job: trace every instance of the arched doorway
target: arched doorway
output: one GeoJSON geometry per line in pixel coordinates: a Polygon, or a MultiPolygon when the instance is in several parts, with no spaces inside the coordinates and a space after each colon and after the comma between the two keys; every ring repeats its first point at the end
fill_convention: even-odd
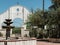
{"type": "Polygon", "coordinates": [[[12,25],[16,27],[21,27],[23,24],[23,20],[20,18],[16,18],[13,20],[13,24],[12,25]]]}

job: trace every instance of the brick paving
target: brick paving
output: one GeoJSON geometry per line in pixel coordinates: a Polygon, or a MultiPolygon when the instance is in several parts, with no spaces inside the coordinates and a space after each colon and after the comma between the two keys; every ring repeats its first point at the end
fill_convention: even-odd
{"type": "Polygon", "coordinates": [[[47,42],[37,41],[37,45],[60,45],[60,43],[55,43],[47,42]]]}

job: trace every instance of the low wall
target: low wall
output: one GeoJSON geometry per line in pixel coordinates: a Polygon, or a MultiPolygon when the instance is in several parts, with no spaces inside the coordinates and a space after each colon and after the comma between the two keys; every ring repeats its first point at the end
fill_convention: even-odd
{"type": "Polygon", "coordinates": [[[0,40],[0,45],[5,45],[5,42],[7,42],[7,45],[36,45],[36,39],[26,39],[24,40],[0,40]]]}

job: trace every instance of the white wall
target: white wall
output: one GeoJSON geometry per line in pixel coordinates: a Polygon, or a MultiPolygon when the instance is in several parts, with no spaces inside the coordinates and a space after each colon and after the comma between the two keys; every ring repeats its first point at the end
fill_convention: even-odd
{"type": "MultiPolygon", "coordinates": [[[[10,15],[10,19],[12,19],[12,22],[15,18],[21,18],[22,20],[24,20],[24,23],[23,24],[24,24],[26,21],[27,20],[27,17],[30,13],[25,7],[19,5],[16,5],[9,8],[8,10],[5,11],[4,13],[0,14],[0,31],[2,29],[2,26],[3,24],[2,24],[5,21],[5,19],[8,19],[9,15],[10,15]],[[17,8],[19,8],[19,11],[17,11],[17,8]],[[24,13],[23,13],[23,10],[24,10],[24,13]],[[23,16],[24,16],[24,19],[23,16]],[[17,14],[19,14],[17,15],[17,14]],[[23,14],[25,14],[23,15],[23,14]]],[[[26,30],[26,26],[25,25],[23,25],[25,31],[26,30]]],[[[4,32],[5,33],[5,32],[4,32]]]]}
{"type": "Polygon", "coordinates": [[[10,7],[8,10],[1,14],[0,15],[0,30],[2,25],[2,24],[5,20],[6,18],[7,20],[10,14],[10,19],[12,19],[12,21],[16,18],[20,18],[25,21],[23,22],[26,22],[27,18],[27,16],[31,13],[24,7],[19,5],[15,5],[15,6],[10,7]],[[17,7],[19,10],[20,11],[17,11],[17,7]],[[23,8],[24,10],[24,15],[23,14],[23,8]],[[24,17],[23,19],[23,15],[24,17]],[[17,16],[17,14],[18,14],[18,15],[17,16]]]}
{"type": "MultiPolygon", "coordinates": [[[[36,40],[22,40],[18,41],[9,41],[11,42],[7,41],[7,45],[36,45],[36,40]]],[[[3,44],[5,43],[0,41],[0,45],[5,45],[3,44]]]]}

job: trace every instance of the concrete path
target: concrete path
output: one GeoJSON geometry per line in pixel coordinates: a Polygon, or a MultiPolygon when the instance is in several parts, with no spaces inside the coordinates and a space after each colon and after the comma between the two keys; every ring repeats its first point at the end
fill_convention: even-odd
{"type": "Polygon", "coordinates": [[[37,41],[37,45],[60,45],[60,43],[53,43],[49,42],[37,41]]]}

